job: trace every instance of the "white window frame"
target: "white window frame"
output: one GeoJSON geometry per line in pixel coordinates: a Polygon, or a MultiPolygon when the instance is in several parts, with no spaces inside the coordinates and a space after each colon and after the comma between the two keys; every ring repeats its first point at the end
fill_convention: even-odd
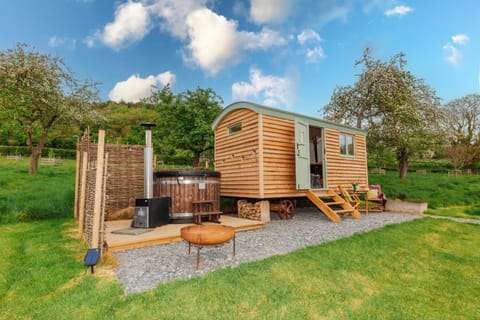
{"type": "Polygon", "coordinates": [[[340,153],[342,156],[353,157],[355,156],[355,136],[351,134],[344,133],[340,133],[339,140],[340,149],[340,153]]]}

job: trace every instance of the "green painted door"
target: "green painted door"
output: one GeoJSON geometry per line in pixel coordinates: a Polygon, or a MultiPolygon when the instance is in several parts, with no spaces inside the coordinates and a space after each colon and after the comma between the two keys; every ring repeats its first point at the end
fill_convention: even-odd
{"type": "Polygon", "coordinates": [[[295,124],[295,141],[296,163],[296,189],[310,189],[310,162],[309,155],[310,157],[309,144],[309,127],[307,123],[296,121],[295,124]]]}

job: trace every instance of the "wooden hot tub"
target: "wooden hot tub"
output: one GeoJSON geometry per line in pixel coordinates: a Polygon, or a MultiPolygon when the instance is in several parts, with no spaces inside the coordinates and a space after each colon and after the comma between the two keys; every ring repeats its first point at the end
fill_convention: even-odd
{"type": "Polygon", "coordinates": [[[167,196],[171,198],[170,218],[172,223],[179,222],[193,222],[193,213],[192,202],[210,200],[212,205],[211,211],[220,211],[220,173],[207,170],[198,170],[161,170],[154,172],[154,189],[153,191],[154,197],[167,196]]]}

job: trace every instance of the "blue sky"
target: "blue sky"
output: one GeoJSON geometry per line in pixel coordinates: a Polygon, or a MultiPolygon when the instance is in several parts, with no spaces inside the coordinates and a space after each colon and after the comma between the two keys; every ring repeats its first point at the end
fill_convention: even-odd
{"type": "Polygon", "coordinates": [[[317,111],[329,102],[335,86],[352,84],[360,70],[353,65],[366,47],[371,47],[376,58],[386,60],[400,52],[405,52],[408,63],[407,68],[433,88],[444,102],[480,91],[480,0],[429,0],[417,1],[351,0],[338,1],[334,0],[132,0],[128,1],[86,0],[16,0],[2,2],[0,13],[0,50],[13,48],[17,42],[28,42],[38,51],[61,56],[79,78],[98,81],[102,100],[137,101],[150,93],[151,84],[160,87],[169,82],[173,91],[195,90],[197,86],[214,89],[223,99],[226,105],[239,100],[246,100],[313,116],[323,116],[317,111]]]}

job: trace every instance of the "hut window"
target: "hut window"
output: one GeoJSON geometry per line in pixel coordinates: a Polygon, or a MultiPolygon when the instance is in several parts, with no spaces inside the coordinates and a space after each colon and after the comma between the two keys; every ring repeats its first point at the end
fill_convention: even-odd
{"type": "Polygon", "coordinates": [[[228,128],[228,134],[231,135],[235,134],[236,133],[241,131],[242,129],[242,124],[241,122],[239,123],[234,124],[228,128]]]}
{"type": "Polygon", "coordinates": [[[354,136],[352,135],[341,133],[340,136],[340,151],[341,155],[352,156],[354,156],[354,136]]]}

